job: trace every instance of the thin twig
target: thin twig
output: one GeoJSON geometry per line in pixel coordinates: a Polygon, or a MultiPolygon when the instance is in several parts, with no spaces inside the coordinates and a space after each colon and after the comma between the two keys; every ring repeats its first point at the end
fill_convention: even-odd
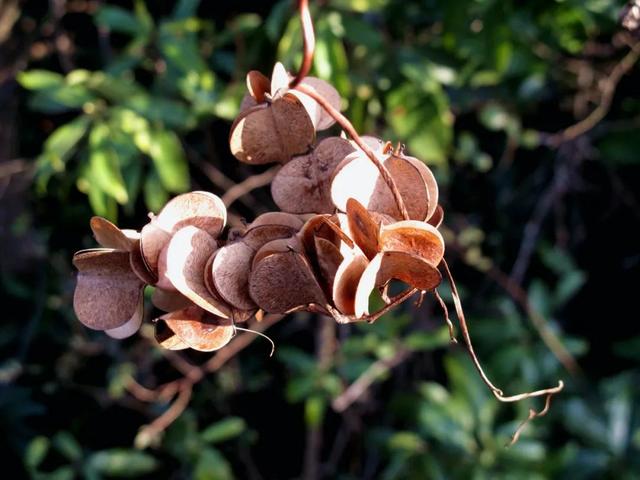
{"type": "Polygon", "coordinates": [[[602,89],[602,96],[599,105],[584,119],[547,138],[547,144],[554,147],[558,147],[563,143],[570,141],[588,132],[596,126],[608,113],[611,107],[617,86],[623,76],[627,74],[633,67],[640,57],[640,42],[631,45],[631,49],[614,68],[609,76],[604,83],[602,89]]]}
{"type": "Polygon", "coordinates": [[[138,442],[146,446],[147,443],[156,437],[173,423],[184,411],[187,407],[191,398],[192,390],[192,385],[187,380],[181,384],[181,388],[176,399],[166,411],[152,422],[141,429],[137,437],[138,442]]]}
{"type": "Polygon", "coordinates": [[[393,356],[389,358],[378,359],[372,364],[350,385],[337,397],[332,402],[332,408],[337,412],[342,412],[364,395],[364,394],[376,380],[407,359],[413,353],[408,348],[399,347],[393,356]]]}
{"type": "Polygon", "coordinates": [[[253,190],[264,186],[270,184],[280,167],[278,166],[265,171],[265,172],[255,175],[249,177],[243,181],[231,187],[225,192],[221,198],[227,208],[236,201],[253,190]]]}
{"type": "Polygon", "coordinates": [[[443,311],[445,319],[446,325],[447,323],[450,339],[451,344],[458,344],[457,340],[455,336],[454,326],[449,316],[448,309],[444,301],[437,290],[438,289],[434,289],[434,295],[439,304],[443,311]]]}
{"type": "Polygon", "coordinates": [[[529,422],[536,418],[544,416],[548,413],[550,406],[551,399],[553,395],[549,394],[546,398],[544,408],[538,412],[533,409],[529,409],[529,413],[527,419],[521,422],[521,423],[512,436],[511,441],[505,446],[509,447],[514,445],[518,441],[521,434],[524,429],[529,422]]]}
{"type": "Polygon", "coordinates": [[[296,76],[291,81],[288,88],[294,88],[299,85],[302,80],[307,76],[312,66],[315,48],[315,37],[312,19],[309,11],[308,0],[298,0],[298,6],[301,22],[301,26],[303,37],[303,59],[299,70],[296,76]]]}

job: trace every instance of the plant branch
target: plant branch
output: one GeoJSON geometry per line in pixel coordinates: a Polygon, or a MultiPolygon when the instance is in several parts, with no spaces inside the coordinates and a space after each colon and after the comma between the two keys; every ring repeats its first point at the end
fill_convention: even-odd
{"type": "Polygon", "coordinates": [[[298,0],[298,7],[300,15],[303,38],[303,59],[299,70],[296,76],[290,81],[289,88],[296,88],[300,83],[308,74],[312,66],[315,48],[315,37],[312,19],[309,11],[308,0],[298,0]]]}

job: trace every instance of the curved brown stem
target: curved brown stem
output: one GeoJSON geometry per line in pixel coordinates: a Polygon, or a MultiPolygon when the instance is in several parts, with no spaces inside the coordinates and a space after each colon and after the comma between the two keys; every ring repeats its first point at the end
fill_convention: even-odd
{"type": "Polygon", "coordinates": [[[302,80],[306,77],[310,70],[312,65],[315,48],[315,37],[312,19],[309,11],[308,0],[298,0],[298,8],[300,13],[302,33],[303,35],[303,59],[299,70],[296,76],[291,81],[289,85],[290,88],[294,88],[299,85],[302,80]]]}
{"type": "Polygon", "coordinates": [[[314,99],[343,129],[355,142],[374,164],[377,168],[381,176],[391,191],[397,206],[404,220],[409,220],[410,218],[401,195],[397,186],[386,167],[376,156],[372,149],[364,142],[348,119],[340,112],[335,108],[321,95],[315,90],[304,84],[300,84],[295,89],[314,99]]]}
{"type": "Polygon", "coordinates": [[[564,387],[564,383],[560,380],[557,386],[545,389],[509,396],[504,396],[504,392],[493,384],[486,375],[475,353],[472,343],[458,292],[447,262],[443,259],[441,263],[450,284],[452,295],[462,334],[469,354],[484,383],[488,386],[496,398],[502,402],[515,402],[529,398],[555,394],[561,391],[564,387]]]}

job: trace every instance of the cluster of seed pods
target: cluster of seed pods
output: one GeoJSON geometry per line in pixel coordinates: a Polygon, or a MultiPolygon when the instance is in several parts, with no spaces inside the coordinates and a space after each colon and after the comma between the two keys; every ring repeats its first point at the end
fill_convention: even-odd
{"type": "MultiPolygon", "coordinates": [[[[332,316],[339,322],[371,321],[417,291],[432,291],[442,280],[438,267],[444,255],[444,241],[438,230],[444,214],[438,203],[438,186],[430,169],[421,161],[373,137],[362,137],[369,148],[368,154],[347,138],[317,134],[333,126],[335,119],[310,96],[289,87],[291,77],[280,63],[275,66],[271,80],[255,70],[247,75],[248,91],[230,134],[230,150],[238,160],[251,164],[278,163],[282,165],[271,185],[273,200],[281,211],[262,214],[243,228],[226,228],[226,209],[219,197],[207,192],[191,192],[174,198],[139,231],[121,229],[105,219],[94,216],[90,226],[101,248],[79,251],[72,260],[79,272],[73,305],[80,321],[90,328],[102,330],[116,339],[130,336],[140,328],[143,318],[143,291],[146,285],[153,285],[152,304],[166,314],[154,319],[158,343],[165,348],[213,351],[226,345],[234,335],[235,325],[265,313],[282,314],[304,310],[332,316]],[[386,289],[393,280],[406,285],[404,292],[390,299],[386,289]],[[371,296],[378,296],[385,306],[370,312],[371,296]],[[376,166],[369,157],[372,151],[380,165],[376,166]],[[398,204],[398,192],[406,209],[398,204]]],[[[320,79],[308,77],[301,81],[339,111],[341,99],[333,87],[320,79]]]]}

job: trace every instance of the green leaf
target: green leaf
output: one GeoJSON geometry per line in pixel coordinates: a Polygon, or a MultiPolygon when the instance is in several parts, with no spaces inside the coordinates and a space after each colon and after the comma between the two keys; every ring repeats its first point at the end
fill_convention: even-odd
{"type": "Polygon", "coordinates": [[[39,70],[35,69],[30,71],[19,72],[16,77],[16,78],[22,87],[31,90],[41,90],[61,87],[64,83],[64,77],[58,73],[46,70],[39,70]]]}
{"type": "Polygon", "coordinates": [[[388,106],[388,121],[394,132],[395,138],[406,143],[409,149],[409,153],[428,163],[445,163],[453,136],[451,115],[449,111],[448,100],[441,88],[435,86],[432,92],[416,91],[415,85],[407,83],[395,90],[391,91],[387,98],[388,106]]]}
{"type": "Polygon", "coordinates": [[[182,19],[194,16],[197,12],[197,9],[200,3],[200,0],[179,0],[176,5],[173,11],[172,17],[175,19],[182,19]]]}
{"type": "Polygon", "coordinates": [[[73,462],[78,461],[82,456],[82,448],[74,437],[68,431],[63,431],[56,433],[52,440],[53,446],[64,456],[69,460],[73,462]]]}
{"type": "Polygon", "coordinates": [[[126,187],[122,175],[116,150],[110,144],[92,145],[89,154],[89,166],[91,173],[91,178],[102,191],[116,200],[119,204],[126,204],[129,199],[126,187]]]}
{"type": "Polygon", "coordinates": [[[193,476],[194,480],[231,480],[234,478],[232,472],[230,464],[217,449],[210,448],[205,448],[201,451],[197,462],[194,469],[193,476]]]}
{"type": "Polygon", "coordinates": [[[149,153],[163,187],[170,192],[175,193],[181,193],[187,191],[190,185],[189,173],[187,160],[183,149],[179,139],[175,133],[165,130],[151,130],[150,133],[149,153]]]}
{"type": "Polygon", "coordinates": [[[45,142],[43,155],[54,171],[62,171],[65,167],[65,163],[74,152],[77,145],[86,133],[91,123],[91,119],[86,116],[81,116],[59,127],[49,136],[45,142]]]}
{"type": "Polygon", "coordinates": [[[127,10],[117,6],[105,5],[100,8],[95,16],[96,23],[100,26],[107,28],[113,31],[135,35],[139,34],[142,26],[136,17],[127,10]]]}
{"type": "Polygon", "coordinates": [[[61,113],[67,111],[81,108],[88,102],[96,100],[96,96],[83,84],[74,84],[72,85],[64,84],[60,86],[37,91],[29,100],[29,106],[34,110],[46,113],[61,113]]]}
{"type": "Polygon", "coordinates": [[[156,171],[152,170],[146,177],[143,188],[145,204],[149,211],[154,212],[158,212],[162,209],[169,199],[169,194],[163,186],[156,171]]]}
{"type": "Polygon", "coordinates": [[[104,475],[122,478],[132,478],[152,472],[157,469],[159,465],[156,458],[146,453],[132,450],[120,449],[111,449],[97,452],[90,456],[87,462],[90,469],[104,475]]]}
{"type": "Polygon", "coordinates": [[[214,444],[226,441],[239,435],[245,431],[247,427],[245,422],[242,418],[236,417],[230,417],[213,424],[208,427],[200,433],[201,439],[205,442],[214,444]]]}
{"type": "Polygon", "coordinates": [[[39,436],[32,439],[26,448],[24,456],[24,461],[27,468],[34,471],[44,459],[49,449],[50,444],[48,439],[43,436],[39,436]]]}
{"type": "Polygon", "coordinates": [[[188,108],[181,103],[156,96],[152,97],[145,94],[143,95],[137,95],[127,100],[123,105],[133,110],[151,121],[160,122],[171,128],[182,129],[187,129],[192,128],[195,124],[195,120],[188,108]]]}
{"type": "Polygon", "coordinates": [[[305,400],[305,422],[308,427],[313,428],[317,428],[322,424],[326,407],[326,399],[318,395],[313,395],[305,400]]]}

